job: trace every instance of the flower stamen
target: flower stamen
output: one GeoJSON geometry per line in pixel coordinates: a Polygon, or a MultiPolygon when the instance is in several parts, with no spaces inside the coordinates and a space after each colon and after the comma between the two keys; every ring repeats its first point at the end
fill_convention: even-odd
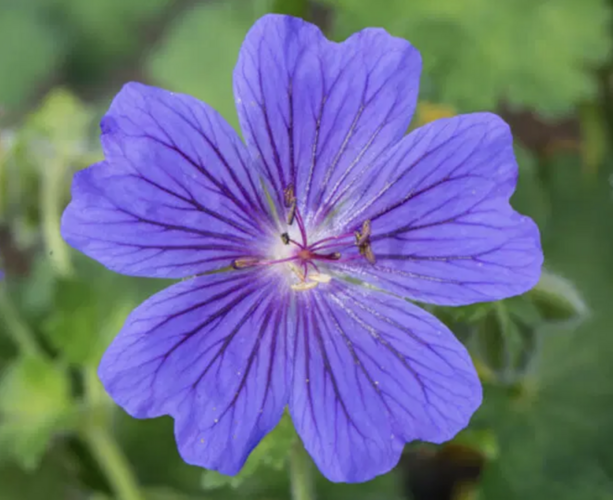
{"type": "Polygon", "coordinates": [[[358,246],[359,251],[360,255],[364,256],[369,263],[374,265],[376,263],[376,259],[374,253],[372,249],[370,238],[371,234],[371,220],[365,220],[362,225],[361,231],[355,231],[356,246],[358,246]]]}
{"type": "Polygon", "coordinates": [[[307,282],[302,282],[295,284],[291,284],[291,288],[296,291],[304,291],[312,289],[318,286],[319,283],[315,281],[309,281],[307,282]]]}
{"type": "Polygon", "coordinates": [[[289,209],[286,218],[287,225],[292,225],[294,220],[296,220],[300,230],[302,241],[302,246],[307,246],[307,237],[304,222],[297,207],[297,201],[294,188],[292,184],[289,184],[284,190],[284,205],[289,209]]]}
{"type": "Polygon", "coordinates": [[[316,273],[317,274],[312,274],[309,276],[310,280],[319,283],[328,283],[330,282],[332,278],[331,276],[326,274],[316,273]]]}
{"type": "Polygon", "coordinates": [[[257,258],[247,257],[244,258],[240,258],[233,260],[231,266],[235,269],[242,269],[259,265],[261,260],[257,258]]]}

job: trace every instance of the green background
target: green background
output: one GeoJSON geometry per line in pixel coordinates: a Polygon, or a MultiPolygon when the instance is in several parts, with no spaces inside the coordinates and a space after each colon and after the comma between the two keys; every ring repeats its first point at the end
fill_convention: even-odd
{"type": "Polygon", "coordinates": [[[604,0],[321,0],[0,0],[0,260],[6,275],[0,286],[0,500],[65,499],[171,500],[202,499],[469,500],[613,500],[613,157],[613,104],[612,3],[604,0]],[[126,81],[136,80],[195,95],[215,107],[236,127],[231,78],[241,41],[252,23],[266,12],[292,13],[318,24],[328,37],[339,41],[367,26],[379,26],[414,43],[425,61],[416,125],[444,116],[480,110],[497,111],[512,125],[521,175],[513,205],[534,218],[541,229],[547,271],[538,287],[527,295],[495,304],[433,309],[468,346],[485,385],[485,401],[466,430],[444,447],[412,442],[396,470],[364,485],[331,484],[322,478],[300,447],[288,418],[260,444],[239,476],[231,478],[183,464],[177,453],[170,419],[132,420],[106,396],[95,375],[100,356],[134,306],[169,283],[115,275],[64,245],[59,234],[59,218],[68,200],[72,173],[100,159],[97,124],[113,96],[126,81]]]}

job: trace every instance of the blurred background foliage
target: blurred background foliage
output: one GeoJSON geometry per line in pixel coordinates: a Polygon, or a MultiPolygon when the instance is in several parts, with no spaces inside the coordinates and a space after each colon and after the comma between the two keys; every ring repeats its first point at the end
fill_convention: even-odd
{"type": "Polygon", "coordinates": [[[428,500],[534,500],[547,498],[613,500],[613,234],[612,157],[613,121],[612,3],[606,0],[388,0],[379,3],[363,0],[0,0],[0,266],[7,274],[0,286],[0,500],[60,499],[129,500],[247,499],[428,500]],[[421,52],[425,66],[416,125],[463,112],[488,109],[503,115],[514,131],[521,174],[513,205],[536,220],[541,228],[547,269],[538,287],[524,296],[497,303],[460,308],[433,308],[470,349],[485,387],[485,401],[466,431],[442,447],[411,443],[396,471],[363,485],[333,485],[323,480],[299,446],[288,418],[254,451],[241,475],[231,478],[185,465],[177,455],[170,418],[135,421],[113,405],[96,379],[98,359],[133,307],[168,283],[117,276],[69,249],[59,237],[59,217],[68,200],[72,173],[100,159],[97,122],[122,83],[134,79],[194,95],[214,105],[236,127],[231,85],[232,71],[244,33],[259,16],[272,11],[296,14],[317,23],[331,39],[341,40],[365,26],[382,26],[395,35],[409,39],[421,52]]]}

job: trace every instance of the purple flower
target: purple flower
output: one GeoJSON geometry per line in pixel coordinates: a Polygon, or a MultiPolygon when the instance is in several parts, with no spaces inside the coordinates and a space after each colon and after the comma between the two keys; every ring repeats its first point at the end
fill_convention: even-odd
{"type": "Polygon", "coordinates": [[[528,291],[539,279],[542,257],[537,226],[508,205],[518,172],[508,126],[496,115],[481,113],[436,121],[403,137],[416,106],[421,60],[416,48],[380,29],[366,29],[340,44],[328,42],[315,26],[291,17],[269,15],[259,20],[246,36],[234,74],[234,94],[246,145],[215,110],[191,97],[133,83],[124,86],[101,123],[105,160],[75,175],[71,203],[63,216],[62,233],[71,245],[115,271],[136,276],[186,279],[143,302],[132,314],[102,359],[98,375],[114,400],[137,419],[172,415],[179,451],[186,462],[230,474],[237,474],[252,449],[277,423],[287,405],[303,443],[324,475],[332,481],[366,481],[395,467],[405,443],[416,439],[438,443],[448,440],[466,425],[483,398],[480,383],[467,351],[439,320],[403,298],[434,304],[458,305],[497,300],[528,291]]]}

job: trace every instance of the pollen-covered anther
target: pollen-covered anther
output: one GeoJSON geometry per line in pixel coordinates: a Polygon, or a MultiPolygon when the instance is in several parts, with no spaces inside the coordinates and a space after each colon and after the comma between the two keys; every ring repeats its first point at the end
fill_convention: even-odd
{"type": "Polygon", "coordinates": [[[306,280],[305,276],[297,267],[292,264],[289,264],[289,267],[293,273],[297,276],[300,281],[303,282],[306,280]]]}
{"type": "Polygon", "coordinates": [[[290,206],[287,214],[286,221],[288,225],[292,225],[293,222],[296,214],[296,201],[294,200],[290,206]]]}
{"type": "Polygon", "coordinates": [[[291,284],[291,288],[296,291],[304,291],[312,289],[318,286],[319,283],[315,281],[305,281],[295,284],[291,284]]]}
{"type": "Polygon", "coordinates": [[[363,222],[361,231],[355,231],[356,241],[356,245],[361,246],[370,242],[371,230],[371,223],[369,219],[363,222]]]}
{"type": "Polygon", "coordinates": [[[359,250],[361,255],[363,255],[369,263],[374,265],[376,262],[376,258],[373,251],[371,246],[370,243],[365,243],[367,244],[360,245],[359,250]]]}
{"type": "Polygon", "coordinates": [[[309,279],[318,283],[328,283],[330,282],[332,278],[330,275],[320,273],[316,273],[314,274],[309,274],[309,279]]]}
{"type": "Polygon", "coordinates": [[[231,265],[235,269],[242,269],[251,267],[256,266],[260,264],[260,259],[248,257],[244,258],[239,258],[234,260],[231,265]]]}
{"type": "Polygon", "coordinates": [[[292,186],[291,184],[285,188],[284,191],[284,200],[285,206],[289,208],[296,200],[293,184],[292,186]]]}
{"type": "Polygon", "coordinates": [[[357,247],[358,245],[360,255],[364,256],[368,262],[374,265],[376,263],[376,259],[374,253],[372,249],[370,238],[371,234],[371,223],[369,219],[363,222],[361,231],[355,231],[356,243],[357,247]]]}
{"type": "Polygon", "coordinates": [[[285,232],[281,234],[281,238],[282,242],[286,245],[289,245],[290,241],[290,237],[288,233],[286,232],[285,232]]]}
{"type": "Polygon", "coordinates": [[[293,185],[290,185],[284,189],[284,201],[285,207],[289,209],[287,214],[286,221],[289,226],[293,223],[296,214],[297,202],[293,185]]]}

